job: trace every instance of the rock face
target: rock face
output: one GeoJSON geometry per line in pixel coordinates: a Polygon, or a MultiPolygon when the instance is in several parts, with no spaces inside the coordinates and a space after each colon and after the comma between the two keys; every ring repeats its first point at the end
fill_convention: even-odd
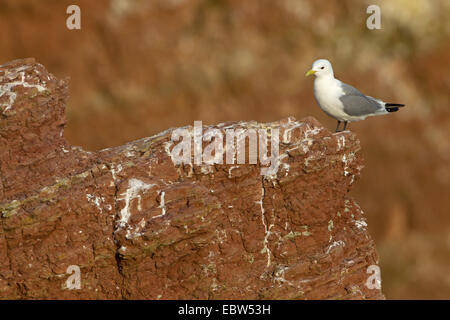
{"type": "Polygon", "coordinates": [[[362,210],[347,194],[359,176],[362,165],[359,141],[351,132],[331,133],[311,117],[298,121],[292,118],[266,124],[251,122],[227,123],[203,128],[204,132],[214,127],[224,133],[229,129],[264,129],[267,133],[279,129],[279,168],[275,175],[261,175],[261,164],[175,164],[170,156],[176,144],[172,139],[174,129],[118,147],[93,153],[68,145],[63,136],[68,82],[57,79],[32,59],[14,61],[0,68],[0,299],[284,299],[383,299],[381,289],[369,289],[366,283],[370,275],[367,268],[378,263],[374,245],[369,235],[362,210]],[[73,286],[78,269],[80,277],[79,288],[73,286]]]}

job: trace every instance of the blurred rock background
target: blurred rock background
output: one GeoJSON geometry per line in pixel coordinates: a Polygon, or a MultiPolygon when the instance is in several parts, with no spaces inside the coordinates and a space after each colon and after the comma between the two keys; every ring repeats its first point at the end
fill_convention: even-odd
{"type": "Polygon", "coordinates": [[[352,124],[349,128],[359,135],[366,163],[362,178],[351,191],[368,216],[370,233],[375,237],[381,260],[383,291],[388,299],[450,299],[450,0],[330,1],[282,0],[102,0],[91,1],[41,0],[0,0],[0,63],[23,57],[34,57],[59,78],[70,76],[71,97],[68,103],[68,124],[65,135],[70,142],[90,150],[97,150],[155,134],[169,127],[191,125],[195,119],[210,124],[233,120],[273,121],[290,116],[301,118],[311,114],[333,131],[336,123],[318,108],[313,97],[313,80],[303,76],[316,58],[331,59],[338,78],[359,88],[365,93],[387,101],[404,103],[408,106],[397,113],[352,124]],[[66,9],[71,3],[81,6],[82,29],[70,31],[66,27],[66,9]],[[368,30],[366,9],[371,3],[381,6],[382,30],[368,30]]]}

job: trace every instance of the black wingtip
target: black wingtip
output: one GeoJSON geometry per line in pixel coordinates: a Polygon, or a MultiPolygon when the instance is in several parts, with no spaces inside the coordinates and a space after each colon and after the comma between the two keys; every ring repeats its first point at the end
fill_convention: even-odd
{"type": "Polygon", "coordinates": [[[397,107],[392,107],[394,108],[388,107],[386,107],[386,111],[389,112],[395,112],[399,110],[399,108],[397,107]]]}
{"type": "Polygon", "coordinates": [[[403,107],[405,106],[404,104],[392,103],[385,103],[385,105],[386,111],[391,112],[395,112],[399,110],[399,107],[403,107]]]}
{"type": "Polygon", "coordinates": [[[386,102],[385,107],[402,107],[406,105],[403,104],[391,103],[387,103],[386,102]]]}

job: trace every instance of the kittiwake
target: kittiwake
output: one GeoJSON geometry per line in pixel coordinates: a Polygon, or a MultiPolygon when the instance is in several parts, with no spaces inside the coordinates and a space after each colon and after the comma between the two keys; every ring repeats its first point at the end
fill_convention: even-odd
{"type": "Polygon", "coordinates": [[[314,86],[314,96],[320,108],[328,115],[336,119],[337,123],[336,132],[338,132],[342,121],[344,124],[343,130],[346,130],[348,122],[363,120],[367,117],[372,116],[383,115],[392,112],[398,111],[399,107],[403,107],[405,104],[391,103],[387,103],[383,101],[363,94],[354,87],[344,83],[334,77],[333,69],[331,63],[325,59],[319,59],[314,62],[311,69],[306,74],[306,76],[315,75],[314,86]]]}

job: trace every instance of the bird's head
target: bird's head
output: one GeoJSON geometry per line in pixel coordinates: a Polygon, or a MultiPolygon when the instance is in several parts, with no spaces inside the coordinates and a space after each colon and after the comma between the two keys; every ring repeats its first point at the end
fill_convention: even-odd
{"type": "Polygon", "coordinates": [[[312,69],[307,72],[305,76],[314,75],[317,77],[329,76],[334,77],[334,75],[331,63],[328,60],[324,59],[319,59],[314,62],[312,66],[312,69]]]}

